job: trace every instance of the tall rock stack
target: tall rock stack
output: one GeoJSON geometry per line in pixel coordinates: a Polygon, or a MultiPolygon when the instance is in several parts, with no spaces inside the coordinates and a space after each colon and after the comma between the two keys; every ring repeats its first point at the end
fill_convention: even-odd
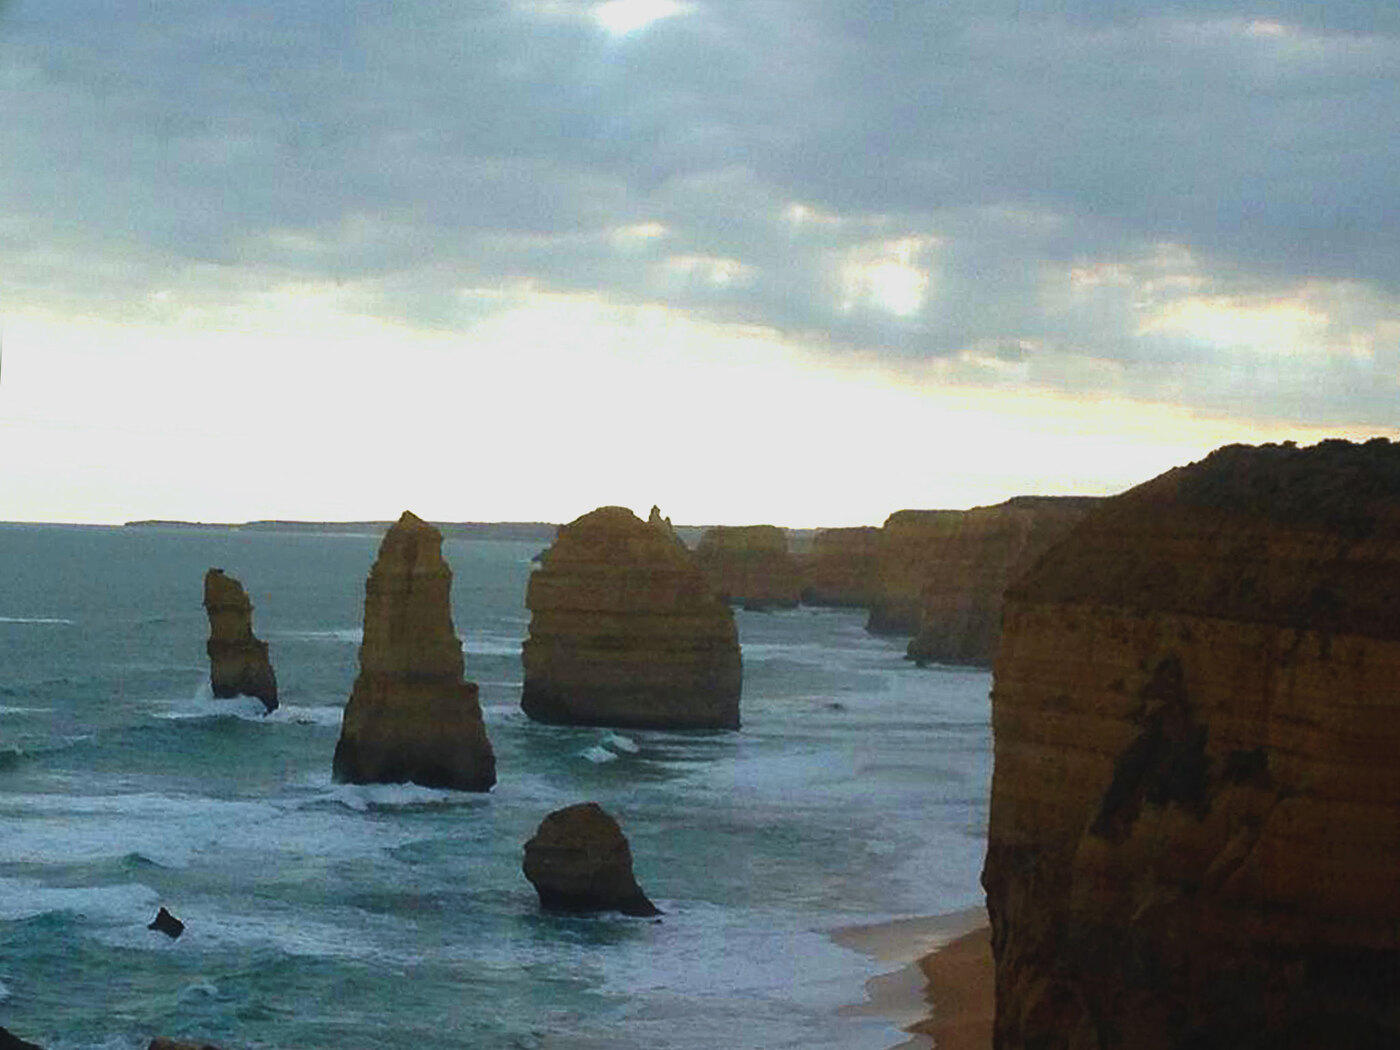
{"type": "Polygon", "coordinates": [[[989,666],[995,658],[1001,632],[1002,599],[1007,586],[1029,568],[1046,550],[1061,539],[1100,501],[1094,498],[1020,496],[994,506],[973,508],[950,522],[948,531],[921,571],[922,587],[919,631],[908,647],[908,656],[920,662],[989,666]]]}
{"type": "Polygon", "coordinates": [[[246,695],[261,700],[269,713],[278,707],[278,693],[275,675],[270,662],[267,643],[256,638],[251,627],[253,607],[241,583],[218,568],[210,568],[204,577],[203,602],[209,621],[210,633],[206,647],[211,669],[211,686],[214,697],[225,698],[246,695]]]}
{"type": "Polygon", "coordinates": [[[691,554],[655,510],[651,522],[642,522],[624,507],[602,507],[561,528],[529,582],[526,603],[532,614],[529,635],[523,646],[524,683],[521,706],[532,719],[549,723],[664,728],[738,728],[741,679],[740,651],[732,612],[712,591],[691,554]]]}
{"type": "Polygon", "coordinates": [[[799,603],[801,584],[796,564],[789,552],[786,534],[782,529],[772,525],[736,526],[714,526],[705,531],[696,548],[696,559],[711,586],[724,600],[751,608],[794,607],[799,603]]]}
{"type": "Polygon", "coordinates": [[[1379,440],[1362,445],[1227,447],[1104,503],[1008,591],[993,693],[995,760],[984,883],[992,922],[997,992],[996,1045],[1002,1048],[1365,1048],[1400,1046],[1400,564],[1400,446],[1379,440]]]}
{"type": "Polygon", "coordinates": [[[858,527],[821,529],[813,537],[812,548],[801,560],[802,583],[801,600],[805,605],[870,608],[875,596],[881,529],[873,526],[858,527]]]}
{"type": "Polygon", "coordinates": [[[417,783],[423,786],[471,791],[488,791],[496,781],[494,754],[483,724],[477,685],[464,680],[464,657],[451,617],[451,571],[441,554],[441,533],[407,511],[384,537],[366,584],[363,641],[360,650],[360,670],[347,706],[332,764],[335,780],[359,783],[417,783]]]}
{"type": "Polygon", "coordinates": [[[874,587],[866,629],[877,634],[913,636],[918,632],[921,620],[923,588],[928,567],[936,561],[942,549],[959,531],[967,510],[899,510],[890,515],[881,528],[877,554],[874,587]]]}

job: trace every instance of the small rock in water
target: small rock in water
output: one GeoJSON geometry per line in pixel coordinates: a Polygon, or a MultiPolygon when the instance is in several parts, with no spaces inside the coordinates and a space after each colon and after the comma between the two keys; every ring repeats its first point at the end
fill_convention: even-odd
{"type": "Polygon", "coordinates": [[[635,881],[630,848],[616,821],[597,805],[590,802],[567,807],[547,815],[532,839],[525,845],[523,869],[528,880],[536,887],[541,906],[548,911],[576,913],[619,911],[628,916],[652,917],[661,914],[635,881]]]}
{"type": "Polygon", "coordinates": [[[0,1027],[0,1050],[44,1050],[37,1045],[24,1040],[10,1033],[7,1029],[0,1027]]]}
{"type": "Polygon", "coordinates": [[[158,1037],[151,1041],[147,1050],[220,1050],[211,1044],[200,1044],[176,1041],[158,1037]]]}
{"type": "Polygon", "coordinates": [[[172,939],[176,939],[181,936],[185,928],[184,923],[170,913],[166,908],[162,906],[153,920],[146,928],[156,930],[165,934],[172,939]]]}

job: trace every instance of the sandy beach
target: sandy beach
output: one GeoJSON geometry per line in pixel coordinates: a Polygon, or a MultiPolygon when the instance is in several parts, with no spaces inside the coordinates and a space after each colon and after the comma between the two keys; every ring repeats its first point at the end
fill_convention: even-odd
{"type": "Polygon", "coordinates": [[[866,1003],[844,1008],[842,1014],[882,1015],[910,1033],[910,1038],[891,1050],[990,1050],[993,1009],[993,971],[985,910],[979,908],[953,914],[903,920],[867,926],[845,927],[831,933],[837,943],[883,962],[898,964],[898,968],[870,979],[866,984],[866,1003]]]}

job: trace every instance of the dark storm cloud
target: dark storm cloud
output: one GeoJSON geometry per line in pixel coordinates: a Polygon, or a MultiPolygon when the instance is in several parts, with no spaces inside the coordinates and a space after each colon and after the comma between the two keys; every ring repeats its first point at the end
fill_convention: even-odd
{"type": "Polygon", "coordinates": [[[1214,410],[1339,421],[1390,422],[1397,382],[1392,319],[1400,285],[1400,77],[1400,9],[1389,3],[1055,2],[1028,0],[908,4],[791,0],[702,1],[629,37],[609,37],[583,0],[520,2],[183,0],[118,6],[87,0],[20,0],[0,9],[1,232],[5,283],[13,299],[111,311],[171,284],[207,294],[293,279],[359,281],[368,308],[433,324],[468,325],[491,302],[470,292],[521,285],[676,306],[715,319],[771,326],[834,353],[846,346],[948,362],[949,377],[1171,399],[1214,410]],[[1146,323],[1189,297],[1253,309],[1305,293],[1328,318],[1322,349],[1239,346],[1146,323]],[[896,283],[883,299],[871,271],[896,283]]]}

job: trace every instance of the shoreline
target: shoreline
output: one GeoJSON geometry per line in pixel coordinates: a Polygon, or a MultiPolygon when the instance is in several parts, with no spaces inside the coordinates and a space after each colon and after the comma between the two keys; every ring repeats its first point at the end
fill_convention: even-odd
{"type": "Polygon", "coordinates": [[[879,961],[898,964],[896,969],[873,976],[865,982],[865,1002],[840,1008],[840,1016],[881,1016],[910,1034],[892,1050],[990,1050],[993,1006],[993,975],[986,910],[978,906],[961,912],[835,929],[829,934],[835,943],[879,961]]]}

